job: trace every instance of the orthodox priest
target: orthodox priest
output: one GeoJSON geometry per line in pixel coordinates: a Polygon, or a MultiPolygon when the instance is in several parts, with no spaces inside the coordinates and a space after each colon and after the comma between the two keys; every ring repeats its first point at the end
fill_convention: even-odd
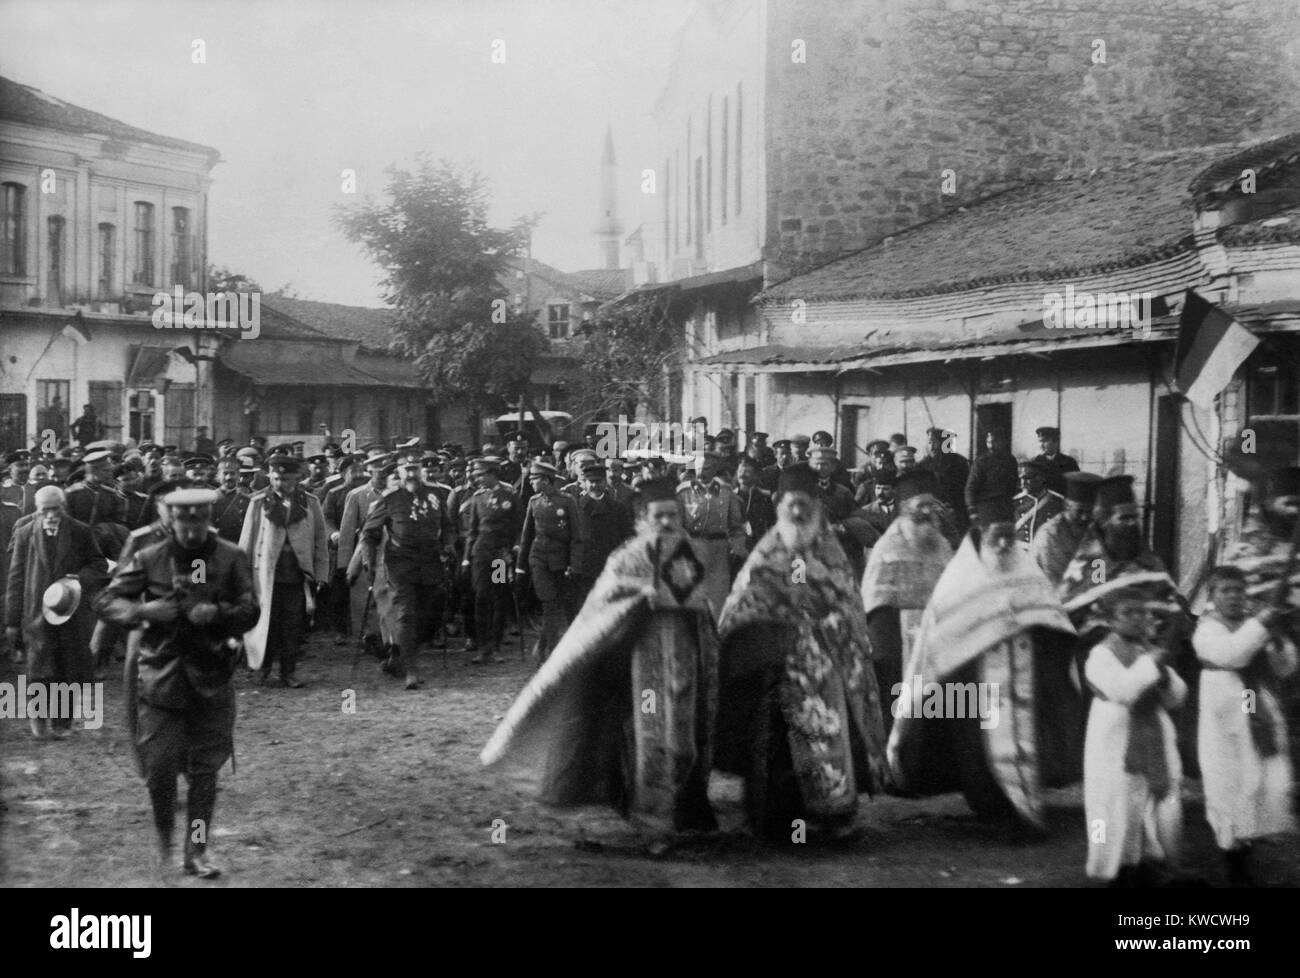
{"type": "Polygon", "coordinates": [[[621,811],[647,838],[652,853],[663,853],[676,832],[717,828],[706,794],[717,693],[717,637],[705,589],[705,564],[695,542],[683,530],[674,479],[647,480],[637,489],[638,531],[633,538],[614,552],[570,628],[513,704],[481,754],[482,762],[507,774],[556,808],[605,803],[621,811]]]}
{"type": "Polygon", "coordinates": [[[1065,494],[1064,509],[1047,520],[1041,528],[1034,533],[1030,546],[1030,554],[1053,586],[1057,586],[1074,556],[1091,521],[1096,485],[1103,478],[1095,473],[1072,472],[1064,475],[1065,494]]]}
{"type": "Polygon", "coordinates": [[[961,789],[975,812],[988,816],[1015,815],[1026,827],[1044,829],[1042,789],[1066,784],[1080,777],[1082,702],[1068,675],[1075,632],[1051,584],[1018,545],[1015,526],[1009,521],[971,529],[934,588],[899,686],[890,691],[895,717],[887,749],[893,778],[906,792],[926,795],[961,789]]]}
{"type": "MultiPolygon", "coordinates": [[[[888,693],[901,681],[903,663],[909,659],[922,614],[939,579],[954,553],[941,528],[937,478],[928,470],[914,470],[898,476],[895,488],[899,514],[871,550],[861,588],[878,688],[888,693]]],[[[887,711],[883,717],[887,730],[891,726],[892,716],[887,711]]]]}
{"type": "Polygon", "coordinates": [[[774,841],[791,839],[794,820],[803,819],[832,838],[852,832],[860,792],[877,792],[884,784],[882,706],[870,660],[866,617],[857,601],[855,572],[829,523],[819,496],[818,474],[802,462],[782,470],[778,481],[777,526],[763,537],[741,570],[720,618],[720,697],[716,766],[745,777],[747,810],[752,830],[774,841]]]}

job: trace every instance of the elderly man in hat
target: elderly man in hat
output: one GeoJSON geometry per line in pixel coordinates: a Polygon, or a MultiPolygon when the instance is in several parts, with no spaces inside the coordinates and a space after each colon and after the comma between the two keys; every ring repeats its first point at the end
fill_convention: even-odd
{"type": "Polygon", "coordinates": [[[164,870],[171,864],[178,775],[188,780],[184,857],[184,872],[206,879],[221,873],[207,857],[207,845],[213,831],[218,771],[232,755],[235,699],[232,677],[238,662],[238,637],[255,625],[259,611],[249,559],[241,549],[213,533],[210,527],[216,491],[205,488],[177,489],[162,498],[171,519],[168,538],[144,547],[123,563],[95,604],[100,615],[121,627],[142,629],[127,662],[128,713],[136,754],[150,795],[160,857],[164,870]]]}
{"type": "Polygon", "coordinates": [[[688,475],[677,486],[677,496],[682,508],[684,529],[699,545],[707,571],[702,590],[716,614],[720,613],[731,585],[733,559],[737,566],[747,553],[744,521],[740,504],[734,492],[718,474],[719,457],[716,453],[706,452],[699,456],[694,477],[688,475]]]}
{"type": "MultiPolygon", "coordinates": [[[[881,690],[891,690],[901,681],[903,663],[909,659],[923,612],[940,577],[953,555],[953,549],[942,528],[941,504],[937,498],[938,483],[933,471],[917,471],[897,477],[898,515],[872,549],[861,584],[861,594],[869,630],[878,685],[881,690]]],[[[891,725],[892,716],[883,717],[887,729],[891,725]]]]}
{"type": "Polygon", "coordinates": [[[302,640],[315,605],[316,593],[328,577],[328,533],[319,501],[300,487],[301,463],[294,457],[279,455],[271,459],[268,488],[251,496],[238,546],[251,557],[260,609],[259,619],[244,639],[250,667],[258,670],[258,681],[268,683],[272,666],[278,659],[280,683],[293,689],[304,685],[295,673],[302,640]]]}
{"type": "Polygon", "coordinates": [[[1036,528],[1030,544],[1030,554],[1054,586],[1058,585],[1091,524],[1096,486],[1103,478],[1093,473],[1073,472],[1065,476],[1066,492],[1062,512],[1046,521],[1040,528],[1036,528]]]}
{"type": "MultiPolygon", "coordinates": [[[[67,514],[65,491],[55,486],[45,486],[36,492],[34,513],[15,524],[9,550],[10,556],[4,606],[6,639],[12,649],[22,643],[27,655],[26,673],[29,683],[79,683],[93,680],[93,662],[88,648],[95,623],[88,596],[100,590],[107,578],[107,561],[96,542],[91,528],[67,514]]],[[[41,739],[48,734],[50,717],[31,717],[33,734],[41,739]]],[[[54,728],[60,732],[70,727],[72,717],[54,718],[54,728]]]]}
{"type": "MultiPolygon", "coordinates": [[[[367,514],[361,533],[361,565],[368,570],[375,566],[377,549],[383,544],[383,563],[391,590],[392,628],[397,655],[405,674],[405,689],[414,690],[423,684],[418,671],[418,656],[421,644],[431,639],[440,625],[447,598],[445,562],[454,558],[455,526],[441,498],[420,481],[420,461],[409,459],[398,464],[399,485],[385,490],[367,514]]],[[[359,575],[355,568],[349,568],[349,586],[356,583],[359,575]]]]}
{"type": "Polygon", "coordinates": [[[624,813],[645,834],[652,855],[665,853],[679,832],[717,828],[707,793],[717,689],[717,641],[712,612],[703,598],[704,566],[698,546],[683,532],[673,480],[665,478],[644,483],[638,491],[638,534],[615,552],[580,612],[546,662],[516,699],[481,754],[482,762],[525,784],[544,803],[562,808],[602,803],[624,813]]]}
{"type": "Polygon", "coordinates": [[[537,599],[542,605],[542,627],[533,651],[538,662],[544,662],[567,627],[566,600],[570,580],[582,569],[583,525],[577,501],[570,495],[559,491],[554,484],[559,473],[553,466],[535,460],[528,471],[533,494],[527,504],[515,570],[516,575],[529,578],[537,599]]]}
{"type": "Polygon", "coordinates": [[[462,568],[469,570],[475,603],[475,630],[480,652],[470,663],[502,662],[500,651],[512,600],[513,569],[523,518],[517,495],[497,479],[501,459],[489,456],[477,460],[472,470],[478,488],[469,500],[469,519],[462,568]]]}
{"type": "Polygon", "coordinates": [[[1035,429],[1040,448],[1040,454],[1034,457],[1033,461],[1044,465],[1048,474],[1046,481],[1049,489],[1062,494],[1065,492],[1065,476],[1071,472],[1077,472],[1080,468],[1076,459],[1060,452],[1060,432],[1058,428],[1050,426],[1043,426],[1035,429]]]}
{"type": "Polygon", "coordinates": [[[1047,488],[1046,479],[1049,473],[1041,463],[1031,460],[1020,463],[1019,472],[1021,491],[1013,500],[1016,507],[1016,534],[1022,549],[1028,553],[1033,540],[1049,521],[1064,510],[1065,500],[1062,495],[1047,488]]]}
{"type": "Polygon", "coordinates": [[[806,819],[833,838],[852,831],[860,793],[882,790],[885,782],[883,704],[873,671],[866,619],[856,593],[856,574],[830,528],[819,495],[817,474],[801,463],[785,469],[780,478],[776,528],[763,537],[744,564],[721,614],[719,706],[715,753],[716,767],[745,777],[747,813],[752,831],[773,840],[788,841],[796,819],[806,819]]]}

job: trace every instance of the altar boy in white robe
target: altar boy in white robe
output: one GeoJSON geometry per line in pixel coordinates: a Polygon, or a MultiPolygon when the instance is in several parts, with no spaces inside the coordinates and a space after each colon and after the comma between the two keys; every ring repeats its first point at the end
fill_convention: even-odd
{"type": "Polygon", "coordinates": [[[1268,606],[1252,616],[1248,614],[1246,573],[1235,567],[1216,567],[1209,580],[1209,595],[1214,607],[1201,617],[1192,641],[1201,665],[1198,745],[1206,802],[1206,815],[1220,849],[1224,851],[1231,886],[1254,886],[1248,865],[1251,840],[1288,831],[1294,827],[1290,807],[1292,774],[1287,730],[1277,682],[1291,675],[1297,668],[1297,647],[1274,629],[1284,610],[1268,606]]]}
{"type": "Polygon", "coordinates": [[[1182,824],[1180,782],[1182,773],[1174,725],[1167,712],[1181,705],[1187,693],[1186,685],[1164,661],[1166,651],[1151,640],[1155,622],[1144,591],[1123,586],[1108,594],[1105,604],[1111,630],[1090,652],[1085,667],[1085,677],[1094,694],[1088,719],[1084,760],[1084,797],[1088,839],[1087,876],[1121,887],[1154,885],[1165,880],[1165,869],[1178,861],[1182,824]]]}

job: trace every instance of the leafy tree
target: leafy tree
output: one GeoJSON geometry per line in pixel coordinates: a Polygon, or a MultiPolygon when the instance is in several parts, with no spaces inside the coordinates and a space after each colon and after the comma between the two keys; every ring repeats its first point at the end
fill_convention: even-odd
{"type": "Polygon", "coordinates": [[[505,284],[509,279],[509,260],[523,252],[538,216],[521,218],[508,230],[489,226],[487,184],[482,176],[421,155],[412,171],[389,167],[385,202],[368,199],[360,206],[338,210],[336,224],[384,270],[384,298],[397,312],[395,349],[412,356],[439,403],[459,403],[476,412],[498,413],[520,397],[539,358],[547,352],[548,342],[529,314],[515,311],[505,284]]]}
{"type": "Polygon", "coordinates": [[[263,292],[261,286],[249,277],[241,273],[237,273],[224,266],[220,267],[209,265],[207,277],[208,281],[208,290],[212,292],[263,292]]]}
{"type": "Polygon", "coordinates": [[[652,415],[657,415],[667,393],[665,386],[668,370],[680,362],[683,352],[682,331],[670,314],[671,293],[655,291],[601,307],[577,332],[586,340],[581,344],[580,357],[583,382],[582,408],[598,417],[615,418],[621,413],[633,418],[639,405],[645,405],[652,415]]]}

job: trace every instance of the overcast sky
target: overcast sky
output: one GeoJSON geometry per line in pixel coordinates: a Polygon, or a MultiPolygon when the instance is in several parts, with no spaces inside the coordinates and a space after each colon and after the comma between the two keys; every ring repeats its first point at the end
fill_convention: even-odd
{"type": "Polygon", "coordinates": [[[636,226],[640,170],[655,153],[649,110],[666,76],[671,39],[693,5],[687,0],[127,0],[0,0],[0,70],[4,76],[141,128],[213,146],[221,152],[210,197],[209,259],[255,278],[267,290],[289,283],[305,298],[379,306],[378,271],[331,223],[333,205],[351,200],[340,191],[340,170],[356,170],[359,195],[382,190],[386,165],[408,165],[421,150],[477,168],[491,180],[494,223],[503,226],[524,213],[547,212],[534,238],[534,256],[565,270],[600,267],[597,241],[599,161],[606,124],[612,125],[620,170],[620,211],[629,232],[636,226]],[[192,63],[193,40],[205,41],[206,64],[192,63]],[[505,64],[491,63],[492,43],[504,40],[505,64]]]}

